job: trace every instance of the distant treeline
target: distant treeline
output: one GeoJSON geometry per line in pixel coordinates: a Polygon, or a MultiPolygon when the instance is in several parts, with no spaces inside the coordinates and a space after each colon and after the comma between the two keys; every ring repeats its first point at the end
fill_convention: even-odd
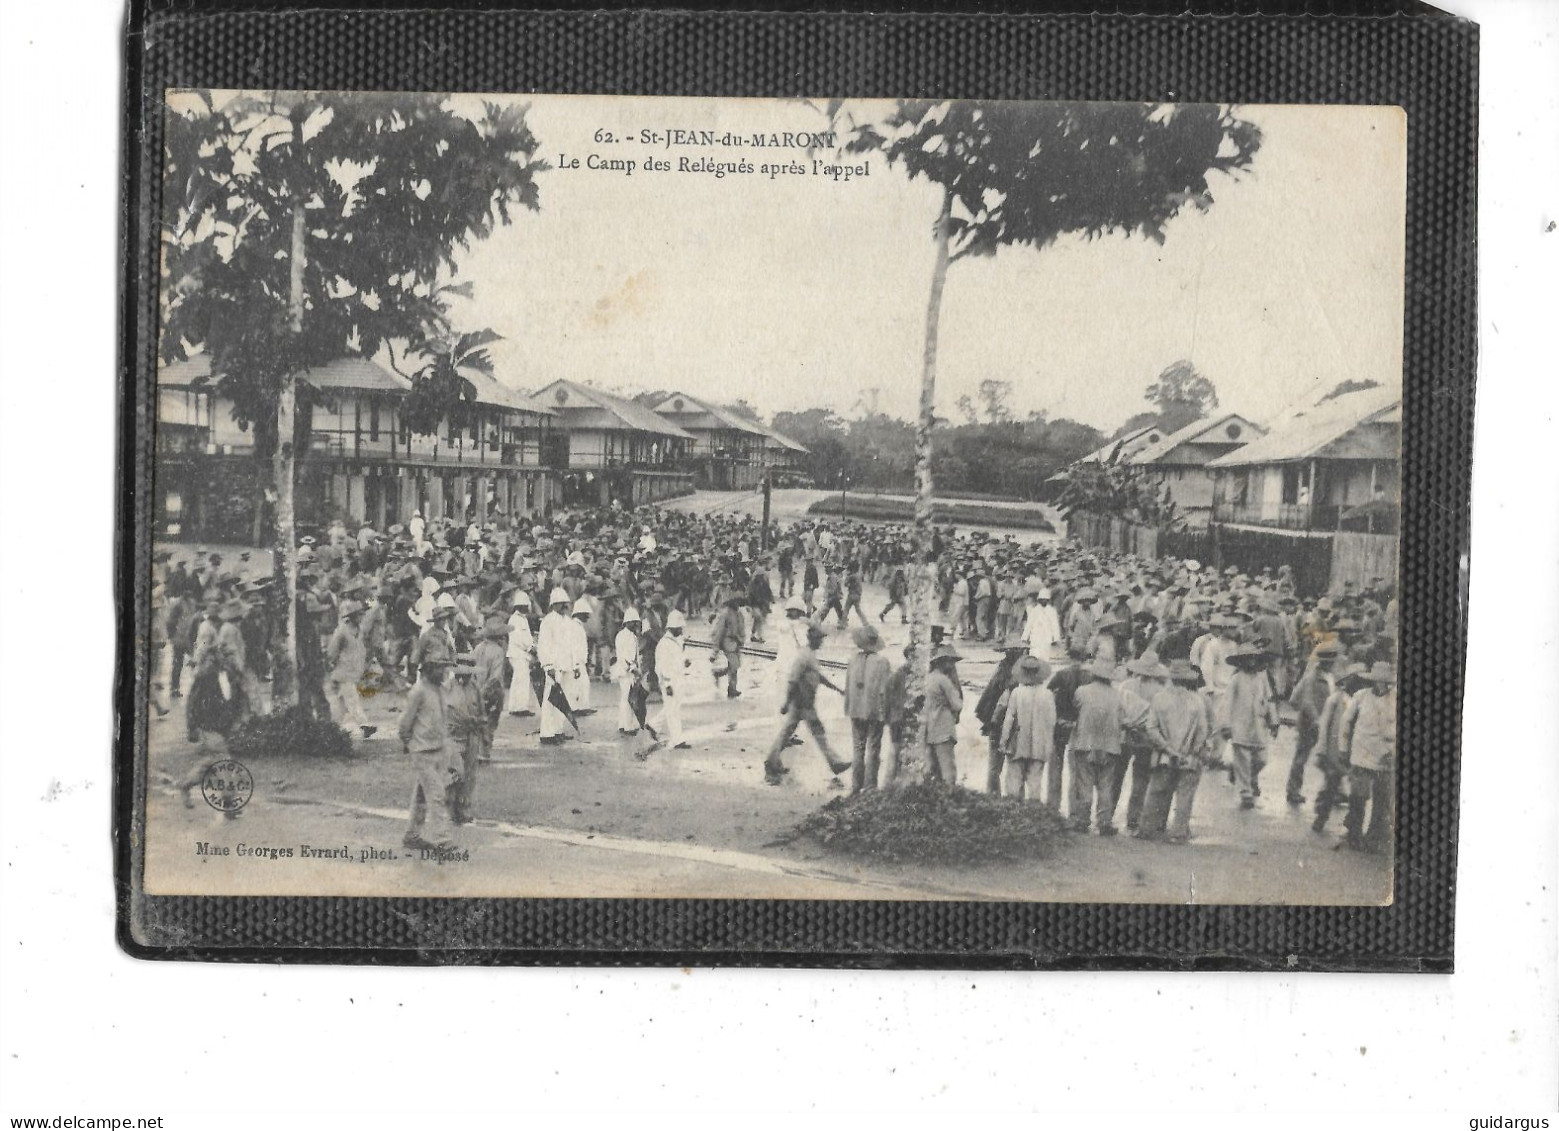
{"type": "MultiPolygon", "coordinates": [[[[1023,420],[1000,420],[941,425],[936,431],[932,471],[938,495],[960,492],[1007,498],[1038,499],[1043,482],[1057,471],[1099,447],[1107,437],[1096,428],[1067,419],[1050,420],[1040,413],[1023,420]]],[[[806,468],[820,488],[836,489],[841,486],[914,491],[914,426],[880,412],[845,420],[827,409],[776,413],[772,425],[810,449],[806,468]]]]}

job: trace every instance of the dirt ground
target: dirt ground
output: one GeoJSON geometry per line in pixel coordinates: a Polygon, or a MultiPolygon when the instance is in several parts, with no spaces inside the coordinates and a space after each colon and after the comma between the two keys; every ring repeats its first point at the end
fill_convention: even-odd
{"type": "MultiPolygon", "coordinates": [[[[1225,775],[1206,772],[1196,799],[1192,841],[1184,846],[1073,835],[1044,861],[973,867],[908,867],[830,857],[808,842],[777,843],[806,814],[839,794],[811,739],[785,753],[793,772],[782,787],[765,786],[760,764],[779,724],[772,661],[749,657],[742,667],[740,700],[717,698],[713,678],[683,710],[690,750],[660,749],[641,762],[616,732],[616,686],[595,682],[581,738],[559,746],[540,746],[536,718],[503,717],[492,756],[478,777],[477,822],[458,831],[464,859],[425,860],[401,848],[412,774],[394,736],[399,696],[385,695],[368,702],[369,719],[382,729],[345,760],[321,760],[282,751],[248,760],[255,793],[237,819],[224,818],[196,795],[193,810],[163,781],[193,760],[178,700],[168,717],[151,723],[146,868],[147,892],[229,894],[966,899],[1172,903],[1379,904],[1390,900],[1389,859],[1347,851],[1341,844],[1341,811],[1325,834],[1311,832],[1312,810],[1285,805],[1282,791],[1295,740],[1292,726],[1280,731],[1257,809],[1243,812],[1225,775]],[[303,846],[335,855],[305,855],[303,846]]],[[[968,710],[957,750],[961,785],[984,788],[985,743],[968,710]]],[[[987,645],[969,641],[960,670],[971,704],[999,658],[987,645]]],[[[836,748],[849,749],[840,697],[823,688],[819,707],[836,748]]],[[[881,627],[896,661],[908,636],[895,617],[881,627]]],[[[845,660],[851,651],[847,633],[834,633],[824,647],[824,658],[845,660]]],[[[874,617],[886,600],[879,586],[868,586],[864,605],[874,617]]],[[[686,507],[730,505],[730,497],[695,496],[686,507]]],[[[1304,790],[1312,798],[1321,780],[1312,768],[1304,790]]],[[[707,624],[693,623],[688,638],[707,638],[707,624]]],[[[709,652],[689,647],[696,672],[709,652]]]]}

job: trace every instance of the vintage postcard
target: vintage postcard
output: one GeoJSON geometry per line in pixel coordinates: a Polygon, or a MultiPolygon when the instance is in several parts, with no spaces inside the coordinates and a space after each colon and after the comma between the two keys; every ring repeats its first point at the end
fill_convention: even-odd
{"type": "Polygon", "coordinates": [[[1393,900],[1407,119],[1398,107],[702,98],[169,90],[162,136],[161,266],[151,501],[150,705],[136,834],[147,895],[682,897],[1380,906],[1393,900]]]}

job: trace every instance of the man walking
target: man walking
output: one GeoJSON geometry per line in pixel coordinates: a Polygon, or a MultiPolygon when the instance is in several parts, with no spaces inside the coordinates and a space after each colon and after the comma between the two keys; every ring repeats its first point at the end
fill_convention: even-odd
{"type": "Polygon", "coordinates": [[[783,724],[767,755],[764,766],[766,784],[778,785],[790,771],[783,764],[781,755],[802,722],[806,723],[832,774],[838,775],[851,768],[851,763],[839,760],[832,750],[815,706],[817,687],[825,685],[838,692],[844,691],[825,677],[817,663],[817,651],[825,638],[823,628],[812,624],[806,630],[806,643],[794,662],[787,685],[783,724]]]}

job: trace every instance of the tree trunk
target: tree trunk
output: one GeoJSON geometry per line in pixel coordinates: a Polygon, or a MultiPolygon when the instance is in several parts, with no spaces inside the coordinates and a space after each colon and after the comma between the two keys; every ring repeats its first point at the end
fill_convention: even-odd
{"type": "MultiPolygon", "coordinates": [[[[915,471],[916,491],[912,545],[915,558],[910,576],[911,668],[907,692],[911,702],[923,694],[929,672],[932,621],[935,613],[935,563],[932,559],[932,512],[934,497],[932,466],[936,363],[942,297],[949,261],[949,224],[952,196],[945,190],[935,233],[935,261],[927,307],[919,411],[915,433],[915,471]]],[[[914,721],[913,757],[900,763],[901,780],[917,780],[927,759],[923,710],[914,721]]]]}
{"type": "MultiPolygon", "coordinates": [[[[294,496],[296,471],[296,373],[287,373],[282,378],[277,407],[277,430],[273,467],[276,491],[276,553],[286,584],[284,634],[278,650],[286,665],[286,679],[272,681],[279,707],[295,705],[300,699],[297,620],[298,570],[294,496]]],[[[306,242],[306,223],[304,201],[295,197],[292,207],[289,310],[291,332],[299,336],[303,327],[306,242]]]]}

